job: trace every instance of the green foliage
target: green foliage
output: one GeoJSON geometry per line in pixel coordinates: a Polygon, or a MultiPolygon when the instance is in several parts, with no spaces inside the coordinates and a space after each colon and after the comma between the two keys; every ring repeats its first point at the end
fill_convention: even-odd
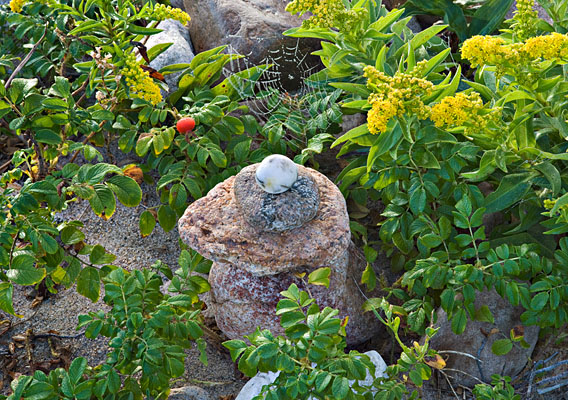
{"type": "Polygon", "coordinates": [[[487,35],[492,33],[498,29],[502,23],[513,2],[512,0],[490,0],[482,2],[474,1],[467,1],[457,2],[450,0],[439,0],[424,2],[425,1],[407,0],[404,4],[404,16],[425,14],[430,15],[434,15],[443,17],[445,23],[449,25],[449,29],[456,33],[461,42],[474,35],[487,35]]]}
{"type": "MultiPolygon", "coordinates": [[[[37,370],[33,376],[22,376],[12,382],[12,394],[6,398],[12,400],[23,398],[49,399],[58,398],[91,399],[166,399],[169,392],[170,381],[184,374],[185,350],[197,343],[202,355],[201,360],[207,364],[204,348],[202,321],[200,314],[202,304],[196,296],[208,290],[209,286],[193,273],[201,259],[195,253],[192,257],[185,249],[180,258],[181,271],[176,271],[176,276],[172,282],[174,295],[163,294],[160,289],[163,280],[156,271],[145,269],[128,272],[122,269],[115,269],[104,278],[105,288],[104,302],[112,309],[107,313],[100,311],[79,316],[78,329],[85,328],[85,335],[92,339],[102,336],[109,338],[109,352],[104,363],[93,368],[81,357],[75,359],[67,370],[59,368],[47,374],[37,370]]],[[[158,261],[153,267],[171,278],[174,274],[166,265],[158,261]]]]}
{"type": "MultiPolygon", "coordinates": [[[[345,6],[352,10],[363,10],[368,17],[352,35],[338,29],[304,27],[288,30],[288,36],[322,38],[322,50],[317,52],[326,68],[309,79],[343,90],[338,101],[344,113],[367,113],[368,123],[354,128],[334,141],[331,147],[341,146],[338,156],[350,161],[337,178],[340,189],[358,210],[365,210],[369,203],[380,201],[385,207],[373,222],[379,225],[380,246],[391,258],[393,268],[404,273],[394,286],[384,289],[401,304],[400,312],[411,330],[424,334],[438,305],[446,311],[456,334],[464,333],[468,320],[494,321],[488,307],[474,308],[477,293],[493,288],[513,305],[521,305],[525,310],[521,317],[523,324],[559,328],[567,323],[565,271],[565,240],[558,236],[567,232],[566,157],[566,60],[559,55],[565,39],[559,35],[522,39],[516,32],[517,17],[496,43],[504,49],[525,48],[518,59],[492,58],[491,50],[480,50],[487,39],[479,36],[464,44],[462,58],[481,65],[469,81],[461,76],[461,66],[445,62],[449,52],[436,36],[445,26],[434,26],[414,35],[406,27],[407,19],[401,19],[403,11],[387,11],[372,2],[362,2],[345,6]],[[405,97],[405,90],[412,90],[413,95],[405,97]],[[406,78],[408,85],[396,86],[406,78]],[[538,51],[549,51],[545,57],[538,51]],[[389,106],[396,109],[388,115],[389,106]]],[[[488,33],[497,27],[502,16],[497,10],[507,10],[506,2],[486,2],[471,19],[472,25],[462,24],[463,38],[476,33],[488,33]],[[489,31],[477,31],[484,14],[495,18],[494,23],[482,26],[489,31]]],[[[374,260],[370,229],[352,220],[352,230],[364,242],[367,261],[374,260]]],[[[502,354],[508,352],[513,346],[525,344],[521,334],[498,339],[493,351],[502,354]]],[[[378,282],[368,267],[361,280],[372,288],[378,282]]],[[[565,33],[559,22],[550,28],[540,24],[534,28],[565,33]]],[[[560,9],[563,5],[556,3],[550,7],[560,9]]]]}
{"type": "MultiPolygon", "coordinates": [[[[252,377],[258,372],[280,372],[274,382],[264,386],[261,394],[254,399],[305,399],[309,398],[344,399],[402,399],[408,392],[402,377],[406,375],[419,388],[431,375],[431,366],[442,369],[445,365],[444,361],[428,348],[428,343],[435,330],[429,328],[425,344],[406,347],[397,334],[401,319],[392,312],[396,308],[383,300],[376,304],[369,304],[369,309],[373,310],[377,316],[392,332],[403,351],[396,365],[389,366],[384,377],[375,377],[375,367],[366,355],[353,351],[345,354],[345,325],[348,321],[337,318],[338,311],[327,307],[321,310],[309,294],[293,284],[285,291],[281,292],[283,299],[278,302],[276,314],[280,316],[280,324],[284,328],[286,336],[275,337],[270,331],[257,329],[254,333],[246,337],[252,345],[240,340],[230,340],[222,344],[229,349],[233,361],[238,361],[238,367],[245,374],[252,377]],[[369,377],[373,377],[372,381],[362,382],[369,377]],[[377,310],[385,313],[383,318],[377,310]]],[[[317,284],[316,277],[329,276],[329,267],[310,273],[310,283],[317,284]]],[[[416,391],[408,398],[416,398],[416,391]]]]}
{"type": "Polygon", "coordinates": [[[20,166],[31,161],[26,152],[16,152],[12,163],[18,167],[5,173],[0,180],[2,191],[0,198],[1,210],[0,256],[1,260],[0,277],[2,284],[0,309],[15,315],[12,305],[13,285],[35,285],[44,282],[49,290],[56,293],[55,285],[61,284],[68,288],[76,283],[78,292],[94,301],[99,300],[100,278],[112,270],[115,256],[107,253],[101,245],[85,245],[85,236],[81,229],[83,224],[78,221],[58,223],[54,220],[54,213],[63,210],[72,199],[81,198],[89,201],[94,212],[106,219],[111,217],[116,207],[116,200],[128,206],[137,205],[141,199],[141,191],[136,182],[116,166],[106,163],[78,165],[69,162],[61,171],[54,172],[43,180],[35,181],[31,178],[26,179],[22,186],[10,183],[25,176],[20,166]]]}
{"type": "Polygon", "coordinates": [[[516,395],[514,389],[510,383],[512,378],[506,376],[504,377],[497,375],[492,375],[492,386],[485,384],[477,384],[473,390],[476,399],[483,400],[519,400],[522,398],[518,395],[516,395]]]}

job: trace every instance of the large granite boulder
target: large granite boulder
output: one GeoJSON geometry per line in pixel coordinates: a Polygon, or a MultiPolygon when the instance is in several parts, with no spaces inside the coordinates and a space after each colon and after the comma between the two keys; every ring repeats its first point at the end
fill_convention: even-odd
{"type": "MultiPolygon", "coordinates": [[[[184,0],[185,9],[191,17],[190,26],[191,38],[197,52],[201,52],[222,45],[229,45],[233,51],[246,56],[251,64],[260,64],[267,56],[271,50],[277,49],[284,45],[296,45],[298,39],[285,37],[281,34],[286,30],[301,25],[302,19],[285,11],[288,2],[280,0],[184,0]]],[[[314,42],[302,41],[309,46],[302,54],[308,54],[315,49],[314,42]]]]}
{"type": "Polygon", "coordinates": [[[430,343],[431,348],[441,351],[447,350],[452,352],[442,354],[447,357],[446,364],[447,368],[463,372],[445,371],[453,379],[451,384],[458,384],[471,387],[481,382],[490,383],[492,374],[499,374],[505,376],[514,376],[523,370],[536,344],[540,330],[538,326],[523,327],[520,321],[520,316],[524,310],[520,307],[513,307],[508,301],[503,299],[495,290],[483,292],[476,292],[475,310],[485,305],[489,308],[494,318],[494,323],[475,321],[468,321],[466,331],[460,335],[454,334],[451,329],[451,323],[447,318],[447,314],[440,308],[437,312],[437,322],[435,327],[440,328],[430,343]],[[524,340],[529,344],[529,348],[524,348],[516,343],[508,354],[501,356],[495,355],[491,349],[494,342],[499,339],[508,338],[511,329],[524,329],[524,340]],[[465,353],[478,359],[480,361],[466,355],[462,355],[454,352],[465,353]]]}
{"type": "MultiPolygon", "coordinates": [[[[178,21],[172,19],[168,19],[160,22],[157,28],[162,29],[163,31],[149,37],[146,46],[149,49],[156,45],[167,43],[173,43],[169,48],[149,63],[149,66],[157,70],[173,64],[181,64],[190,63],[194,56],[188,29],[178,21]]],[[[175,92],[178,87],[179,77],[182,72],[178,72],[164,76],[169,88],[169,93],[175,92]]]]}
{"type": "MultiPolygon", "coordinates": [[[[259,193],[253,184],[257,163],[244,169],[235,177],[230,178],[219,184],[204,197],[190,205],[178,223],[181,239],[202,255],[214,261],[209,277],[211,288],[209,306],[215,316],[218,327],[232,340],[253,332],[258,327],[270,329],[276,336],[284,333],[275,314],[281,291],[286,290],[293,282],[304,290],[305,284],[297,275],[323,267],[331,268],[330,287],[310,287],[311,293],[321,307],[328,306],[339,310],[339,317],[350,316],[346,328],[348,345],[360,343],[375,335],[381,325],[372,313],[362,313],[362,305],[365,300],[357,284],[366,266],[365,258],[352,242],[345,200],[337,187],[323,175],[312,169],[298,166],[298,176],[315,184],[293,193],[294,188],[281,194],[259,193]],[[271,221],[278,217],[278,229],[272,231],[265,229],[271,226],[264,219],[271,221]],[[307,203],[316,212],[305,214],[302,209],[307,203]],[[257,199],[258,207],[246,200],[249,196],[257,199]],[[281,205],[281,213],[271,209],[276,203],[281,205]],[[285,199],[289,204],[280,204],[280,199],[285,199]],[[317,196],[313,196],[312,190],[317,190],[317,196]],[[297,226],[300,219],[304,225],[297,226]]],[[[368,297],[374,297],[379,293],[368,293],[368,297]]]]}

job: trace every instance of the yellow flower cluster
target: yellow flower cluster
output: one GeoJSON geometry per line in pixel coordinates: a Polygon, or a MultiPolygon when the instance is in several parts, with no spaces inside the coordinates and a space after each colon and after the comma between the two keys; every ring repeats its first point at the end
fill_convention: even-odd
{"type": "Polygon", "coordinates": [[[473,92],[466,94],[462,92],[452,96],[445,97],[442,101],[431,108],[431,112],[430,119],[434,122],[436,127],[450,127],[466,126],[466,131],[472,131],[483,130],[489,121],[493,119],[498,114],[485,115],[481,115],[480,112],[483,108],[483,103],[478,92],[473,92]]]}
{"type": "Polygon", "coordinates": [[[384,133],[387,129],[388,121],[395,116],[401,116],[406,113],[416,114],[420,119],[426,119],[429,115],[429,108],[422,102],[421,96],[430,95],[434,86],[431,82],[421,78],[426,62],[421,62],[409,73],[397,72],[393,77],[389,76],[371,66],[364,67],[364,75],[367,79],[367,86],[374,91],[369,97],[368,101],[371,105],[371,109],[368,114],[367,119],[369,130],[372,134],[384,133]]]}
{"type": "Polygon", "coordinates": [[[302,26],[306,28],[315,28],[313,27],[328,28],[333,27],[336,19],[345,9],[342,0],[295,0],[286,5],[286,10],[292,14],[298,13],[302,15],[306,12],[312,13],[312,17],[302,22],[302,26]]]}
{"type": "MultiPolygon", "coordinates": [[[[22,11],[23,7],[29,1],[27,0],[11,0],[9,4],[10,8],[12,12],[19,13],[22,11]]],[[[51,0],[35,0],[36,3],[49,4],[51,4],[51,0]]]]}
{"type": "Polygon", "coordinates": [[[473,67],[481,65],[493,65],[503,67],[509,66],[520,72],[519,67],[543,60],[568,60],[568,34],[553,33],[548,35],[533,37],[521,43],[517,43],[507,44],[501,37],[487,36],[475,36],[465,41],[462,47],[462,57],[470,61],[473,67]]]}
{"type": "Polygon", "coordinates": [[[545,199],[543,203],[544,207],[549,210],[553,208],[557,200],[545,199]]]}
{"type": "Polygon", "coordinates": [[[514,61],[515,58],[519,58],[518,45],[507,45],[503,38],[492,36],[481,36],[477,35],[465,41],[461,49],[462,57],[470,61],[472,68],[481,65],[499,65],[510,61],[514,61]]]}
{"type": "Polygon", "coordinates": [[[162,101],[162,98],[159,86],[155,84],[153,80],[149,75],[150,74],[140,68],[140,64],[133,53],[131,53],[126,56],[126,63],[125,67],[122,71],[122,74],[125,78],[125,80],[129,87],[131,92],[134,96],[148,101],[155,105],[162,101]]]}
{"type": "Polygon", "coordinates": [[[21,12],[27,0],[11,0],[9,4],[10,8],[13,11],[11,12],[19,13],[21,12]]]}
{"type": "Polygon", "coordinates": [[[568,60],[568,35],[555,32],[549,35],[533,37],[525,41],[522,48],[522,52],[528,55],[533,60],[537,60],[541,59],[550,60],[558,59],[563,60],[568,60]]]}
{"type": "Polygon", "coordinates": [[[180,9],[169,6],[162,4],[156,4],[154,9],[153,16],[157,19],[155,20],[161,21],[167,19],[172,19],[176,20],[185,25],[191,20],[190,16],[185,12],[180,9]]]}

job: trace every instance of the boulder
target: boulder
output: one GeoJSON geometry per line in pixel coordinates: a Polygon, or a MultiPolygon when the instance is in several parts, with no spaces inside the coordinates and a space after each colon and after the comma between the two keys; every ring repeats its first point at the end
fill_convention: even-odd
{"type": "MultiPolygon", "coordinates": [[[[163,30],[162,32],[149,37],[146,47],[149,49],[156,45],[166,43],[173,43],[169,48],[149,63],[152,68],[159,70],[164,67],[174,64],[190,63],[194,56],[188,29],[178,21],[172,19],[168,19],[159,23],[158,28],[163,30]]],[[[178,87],[178,83],[181,72],[165,75],[165,80],[169,87],[168,93],[172,93],[176,91],[178,87]]]]}
{"type": "MultiPolygon", "coordinates": [[[[245,55],[250,63],[255,65],[263,63],[270,51],[278,49],[283,46],[295,46],[298,39],[283,36],[282,32],[288,29],[302,25],[302,19],[285,11],[287,1],[277,0],[184,0],[185,8],[191,17],[190,26],[191,38],[197,52],[201,52],[222,45],[230,45],[230,51],[245,55]]],[[[301,54],[307,54],[316,49],[315,42],[303,41],[308,47],[301,54]]]]}
{"type": "Polygon", "coordinates": [[[483,292],[477,292],[474,305],[477,311],[483,305],[487,305],[494,318],[494,323],[469,320],[465,332],[460,335],[455,335],[451,329],[451,322],[447,320],[447,314],[440,308],[437,312],[437,322],[435,327],[441,328],[431,340],[431,348],[440,351],[448,350],[468,354],[479,359],[479,362],[470,357],[454,353],[442,353],[446,360],[447,368],[458,370],[463,372],[446,371],[456,384],[472,387],[481,382],[490,383],[492,374],[514,376],[523,370],[532,352],[537,341],[540,327],[536,326],[522,327],[520,320],[520,316],[524,310],[520,307],[514,307],[506,300],[501,297],[495,290],[483,292]],[[523,348],[517,343],[507,355],[497,356],[491,351],[492,345],[498,339],[509,338],[509,332],[515,327],[524,328],[524,340],[529,344],[529,348],[523,348]]]}
{"type": "MultiPolygon", "coordinates": [[[[349,245],[351,236],[347,211],[343,196],[336,186],[323,175],[316,171],[302,166],[298,166],[299,176],[308,173],[318,187],[320,200],[316,216],[308,223],[300,228],[294,229],[279,233],[266,233],[261,235],[255,227],[246,222],[233,192],[235,177],[231,177],[213,188],[206,197],[201,198],[190,205],[178,223],[180,233],[182,240],[205,257],[214,261],[231,264],[258,276],[291,271],[303,265],[322,266],[341,256],[349,245]]],[[[241,170],[241,174],[246,174],[253,165],[241,170]]]]}

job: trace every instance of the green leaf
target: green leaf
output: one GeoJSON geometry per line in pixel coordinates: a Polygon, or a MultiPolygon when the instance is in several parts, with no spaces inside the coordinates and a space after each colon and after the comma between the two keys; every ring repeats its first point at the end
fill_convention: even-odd
{"type": "Polygon", "coordinates": [[[367,124],[364,124],[352,129],[337,139],[331,144],[330,148],[332,148],[348,140],[350,140],[361,136],[370,134],[367,124]]]}
{"type": "Polygon", "coordinates": [[[76,357],[73,361],[69,367],[69,377],[73,385],[77,385],[83,374],[87,366],[87,362],[85,358],[81,357],[76,357]]]}
{"type": "Polygon", "coordinates": [[[449,26],[447,25],[434,25],[420,32],[413,37],[410,42],[411,50],[415,50],[443,30],[449,26]]]}
{"type": "Polygon", "coordinates": [[[512,174],[504,177],[496,191],[490,194],[485,200],[485,207],[488,214],[500,211],[505,209],[522,200],[525,194],[527,193],[531,186],[530,182],[527,182],[531,175],[527,174],[512,174]]]}
{"type": "Polygon", "coordinates": [[[450,288],[446,288],[442,293],[440,296],[441,301],[441,305],[444,310],[450,316],[453,312],[455,301],[455,295],[456,295],[454,290],[450,288]]]}
{"type": "Polygon", "coordinates": [[[8,282],[2,282],[0,285],[0,309],[10,314],[19,317],[23,316],[16,314],[13,308],[13,287],[12,283],[8,282]]]}
{"type": "Polygon", "coordinates": [[[376,286],[376,275],[374,270],[371,264],[367,262],[367,265],[362,275],[361,282],[362,284],[366,284],[369,290],[373,290],[376,286]]]}
{"type": "Polygon", "coordinates": [[[245,342],[241,340],[230,340],[222,343],[222,345],[228,349],[229,349],[233,362],[235,362],[238,357],[246,350],[247,346],[245,342]]]}
{"type": "Polygon", "coordinates": [[[491,349],[493,353],[499,356],[504,355],[508,353],[512,350],[513,346],[512,340],[508,339],[497,339],[492,345],[491,349]]]}
{"type": "Polygon", "coordinates": [[[107,180],[107,184],[110,188],[116,195],[119,201],[124,205],[128,207],[133,207],[137,206],[140,202],[142,197],[142,192],[140,187],[135,180],[129,177],[121,175],[116,175],[107,180]]]}
{"type": "Polygon", "coordinates": [[[61,230],[61,234],[60,232],[62,242],[65,244],[70,245],[82,242],[85,238],[85,234],[74,226],[67,226],[61,230]]]}
{"type": "Polygon", "coordinates": [[[88,298],[93,302],[97,302],[99,298],[100,292],[100,280],[99,271],[95,268],[87,266],[83,269],[79,275],[77,282],[77,292],[84,296],[88,298]]]}
{"type": "Polygon", "coordinates": [[[467,323],[467,318],[466,311],[462,308],[460,308],[455,314],[451,322],[451,328],[454,333],[458,335],[462,334],[465,330],[467,323]]]}
{"type": "MultiPolygon", "coordinates": [[[[169,47],[173,45],[173,43],[161,43],[154,45],[152,48],[148,49],[147,54],[150,61],[152,61],[161,54],[166,51],[169,47]]],[[[190,65],[185,64],[188,66],[190,65]]]]}
{"type": "Polygon", "coordinates": [[[93,186],[94,192],[93,196],[89,198],[89,202],[93,211],[94,211],[97,216],[101,217],[106,220],[112,217],[116,209],[116,201],[113,192],[106,186],[101,184],[97,184],[93,186]]]}
{"type": "Polygon", "coordinates": [[[139,223],[140,232],[142,237],[146,237],[147,236],[152,232],[155,227],[156,223],[156,220],[154,216],[150,211],[146,210],[141,213],[139,223]]]}
{"type": "Polygon", "coordinates": [[[423,383],[423,380],[420,372],[414,369],[410,371],[409,376],[411,380],[416,386],[421,387],[423,383]]]}
{"type": "Polygon", "coordinates": [[[486,305],[482,305],[476,312],[475,316],[475,320],[481,321],[483,322],[494,323],[494,318],[488,306],[486,305]]]}
{"type": "Polygon", "coordinates": [[[531,301],[531,309],[535,311],[539,311],[542,310],[547,303],[549,299],[549,293],[547,292],[541,292],[536,295],[535,295],[531,301]]]}
{"type": "Polygon", "coordinates": [[[333,379],[332,389],[332,393],[335,399],[341,400],[342,399],[346,398],[347,395],[349,391],[349,381],[346,377],[336,376],[334,380],[333,379]]]}
{"type": "Polygon", "coordinates": [[[47,129],[40,129],[34,134],[35,138],[38,142],[53,145],[59,144],[62,142],[62,138],[55,132],[51,130],[47,129]]]}
{"type": "Polygon", "coordinates": [[[536,165],[535,168],[542,173],[549,182],[551,186],[552,190],[552,195],[555,196],[559,193],[562,184],[561,179],[560,173],[554,165],[549,162],[543,162],[543,163],[536,165]]]}
{"type": "Polygon", "coordinates": [[[35,263],[36,261],[34,257],[26,254],[21,254],[13,257],[10,267],[6,272],[6,276],[13,282],[19,285],[33,285],[42,281],[46,275],[46,268],[36,268],[35,263]]]}
{"type": "Polygon", "coordinates": [[[309,284],[325,286],[327,288],[329,288],[330,281],[329,280],[330,272],[331,272],[330,268],[326,267],[324,268],[320,268],[315,270],[309,274],[308,278],[308,282],[309,284]]]}
{"type": "Polygon", "coordinates": [[[483,5],[477,9],[472,18],[469,25],[469,36],[482,35],[488,35],[493,33],[501,24],[507,12],[511,7],[513,0],[488,0],[483,3],[483,5]]]}
{"type": "Polygon", "coordinates": [[[177,220],[177,216],[174,210],[168,205],[161,205],[158,209],[158,221],[165,232],[169,232],[175,227],[177,220]]]}

